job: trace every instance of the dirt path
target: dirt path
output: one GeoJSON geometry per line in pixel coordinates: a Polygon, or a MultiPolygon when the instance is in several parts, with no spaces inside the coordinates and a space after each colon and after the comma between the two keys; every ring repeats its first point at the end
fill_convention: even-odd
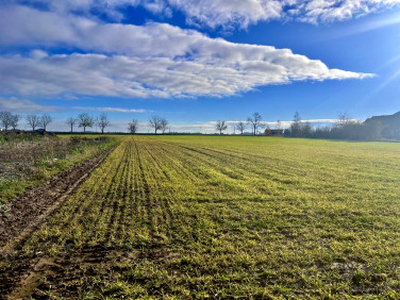
{"type": "Polygon", "coordinates": [[[30,234],[44,223],[50,215],[52,215],[84,181],[89,174],[104,161],[107,156],[114,149],[110,149],[102,154],[69,169],[57,175],[44,184],[30,190],[23,196],[14,200],[8,204],[8,212],[0,216],[0,253],[4,255],[11,251],[25,240],[30,234]]]}

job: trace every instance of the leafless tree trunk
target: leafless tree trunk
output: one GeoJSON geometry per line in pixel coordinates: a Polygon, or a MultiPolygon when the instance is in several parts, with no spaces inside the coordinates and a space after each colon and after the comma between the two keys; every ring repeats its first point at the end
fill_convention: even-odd
{"type": "Polygon", "coordinates": [[[47,127],[53,120],[51,116],[47,114],[45,114],[40,117],[40,124],[43,128],[46,132],[47,131],[47,127]]]}
{"type": "Polygon", "coordinates": [[[246,124],[244,122],[240,121],[241,122],[238,122],[235,126],[237,130],[239,130],[241,135],[243,135],[244,131],[246,127],[246,124]]]}
{"type": "Polygon", "coordinates": [[[128,125],[128,129],[130,133],[135,134],[137,132],[138,126],[138,121],[134,119],[133,118],[132,123],[131,121],[128,125]]]}
{"type": "Polygon", "coordinates": [[[158,116],[152,116],[149,120],[149,126],[152,128],[154,128],[154,133],[157,134],[157,132],[160,128],[161,130],[161,124],[162,118],[158,116]]]}
{"type": "Polygon", "coordinates": [[[104,129],[108,126],[110,125],[110,121],[108,119],[107,115],[103,113],[102,113],[98,119],[97,118],[97,123],[101,130],[101,133],[104,134],[104,129]]]}
{"type": "Polygon", "coordinates": [[[227,126],[226,121],[222,121],[218,120],[215,127],[217,131],[219,131],[220,136],[224,130],[225,131],[227,128],[227,126]]]}
{"type": "Polygon", "coordinates": [[[84,133],[86,132],[86,128],[88,127],[92,127],[94,123],[94,119],[86,113],[81,113],[83,114],[79,114],[77,118],[78,120],[79,127],[83,127],[84,133]]]}
{"type": "Polygon", "coordinates": [[[68,118],[66,122],[70,127],[70,131],[72,134],[73,130],[73,126],[76,124],[77,120],[75,118],[71,117],[69,118],[68,118]]]}
{"type": "Polygon", "coordinates": [[[36,127],[40,125],[40,117],[38,115],[34,114],[30,114],[26,116],[26,120],[28,124],[32,129],[33,133],[35,131],[36,127]]]}
{"type": "Polygon", "coordinates": [[[160,122],[160,130],[161,128],[163,135],[168,127],[168,121],[164,118],[162,118],[160,122]]]}
{"type": "Polygon", "coordinates": [[[253,133],[253,135],[256,135],[257,129],[261,126],[261,122],[262,118],[260,114],[257,112],[255,112],[252,117],[250,117],[247,119],[248,123],[252,125],[253,133]]]}

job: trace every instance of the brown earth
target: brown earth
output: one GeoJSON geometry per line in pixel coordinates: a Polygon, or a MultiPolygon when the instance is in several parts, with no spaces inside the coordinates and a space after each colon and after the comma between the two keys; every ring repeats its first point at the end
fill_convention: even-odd
{"type": "Polygon", "coordinates": [[[90,173],[101,164],[113,149],[111,149],[103,153],[71,168],[53,177],[44,184],[29,190],[21,197],[14,200],[7,204],[7,212],[0,215],[0,299],[20,280],[20,276],[25,273],[32,267],[33,261],[37,259],[38,254],[33,255],[26,255],[18,254],[17,247],[22,244],[30,235],[33,232],[43,225],[50,216],[54,214],[85,180],[90,173]],[[15,260],[17,254],[20,263],[10,266],[9,262],[15,260]],[[7,267],[3,267],[8,264],[11,268],[7,267]]]}

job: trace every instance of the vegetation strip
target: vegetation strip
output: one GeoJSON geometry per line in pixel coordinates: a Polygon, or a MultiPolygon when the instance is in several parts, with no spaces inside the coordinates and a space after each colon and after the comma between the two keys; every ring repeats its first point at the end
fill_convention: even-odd
{"type": "Polygon", "coordinates": [[[78,187],[92,171],[100,165],[113,149],[109,150],[85,162],[71,168],[55,176],[46,184],[32,189],[25,195],[15,200],[8,204],[8,212],[4,214],[0,215],[0,242],[1,252],[5,253],[12,250],[15,246],[46,221],[46,219],[60,207],[63,203],[78,187]]]}

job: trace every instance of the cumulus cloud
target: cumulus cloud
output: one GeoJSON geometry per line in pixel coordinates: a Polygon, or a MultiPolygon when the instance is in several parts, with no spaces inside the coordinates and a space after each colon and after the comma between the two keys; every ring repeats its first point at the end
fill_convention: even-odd
{"type": "Polygon", "coordinates": [[[171,5],[183,11],[187,17],[189,21],[214,28],[218,26],[235,26],[246,27],[250,24],[254,24],[261,21],[267,21],[275,19],[286,20],[294,20],[302,22],[317,23],[340,21],[364,15],[386,8],[390,8],[396,5],[400,4],[400,0],[291,0],[236,0],[232,1],[216,0],[169,0],[171,5]]]}
{"type": "Polygon", "coordinates": [[[296,80],[314,80],[364,78],[371,75],[351,72],[334,69],[330,69],[320,61],[310,60],[303,56],[295,55],[290,51],[272,49],[258,59],[248,57],[242,60],[235,56],[244,57],[244,53],[232,53],[234,57],[226,60],[218,59],[213,63],[207,63],[207,59],[203,58],[193,61],[182,61],[178,59],[153,57],[147,59],[124,56],[110,56],[95,54],[54,55],[39,59],[26,57],[0,58],[0,92],[7,93],[17,93],[25,95],[54,95],[71,94],[106,96],[157,97],[161,98],[172,97],[200,96],[204,95],[213,96],[230,95],[250,90],[262,85],[287,83],[296,80]]]}
{"type": "Polygon", "coordinates": [[[213,39],[193,30],[184,30],[178,27],[159,23],[152,23],[142,26],[103,23],[82,17],[62,15],[21,6],[7,6],[0,11],[0,44],[11,46],[40,47],[68,47],[81,50],[87,54],[64,54],[50,55],[40,50],[34,50],[27,56],[0,56],[0,92],[11,94],[16,93],[26,95],[88,95],[150,97],[223,96],[248,91],[263,85],[289,83],[293,81],[311,80],[318,81],[330,79],[360,79],[373,76],[370,74],[360,73],[328,68],[323,62],[295,54],[289,49],[278,49],[268,46],[232,43],[220,38],[213,39]]]}
{"type": "Polygon", "coordinates": [[[38,104],[30,100],[26,99],[21,99],[14,97],[10,97],[12,98],[0,98],[0,111],[5,111],[21,113],[42,112],[51,112],[56,110],[56,107],[43,105],[38,104]]]}
{"type": "Polygon", "coordinates": [[[185,15],[188,23],[207,26],[213,28],[220,26],[227,27],[237,26],[245,28],[250,24],[254,24],[261,21],[278,20],[294,20],[302,22],[315,23],[340,21],[369,14],[380,10],[387,9],[400,4],[400,0],[275,0],[157,0],[59,0],[55,1],[47,0],[3,0],[7,3],[41,4],[49,10],[61,13],[74,12],[85,13],[89,15],[94,11],[102,12],[115,20],[122,20],[124,16],[121,9],[128,6],[141,6],[154,14],[171,17],[174,10],[179,10],[185,15]]]}

